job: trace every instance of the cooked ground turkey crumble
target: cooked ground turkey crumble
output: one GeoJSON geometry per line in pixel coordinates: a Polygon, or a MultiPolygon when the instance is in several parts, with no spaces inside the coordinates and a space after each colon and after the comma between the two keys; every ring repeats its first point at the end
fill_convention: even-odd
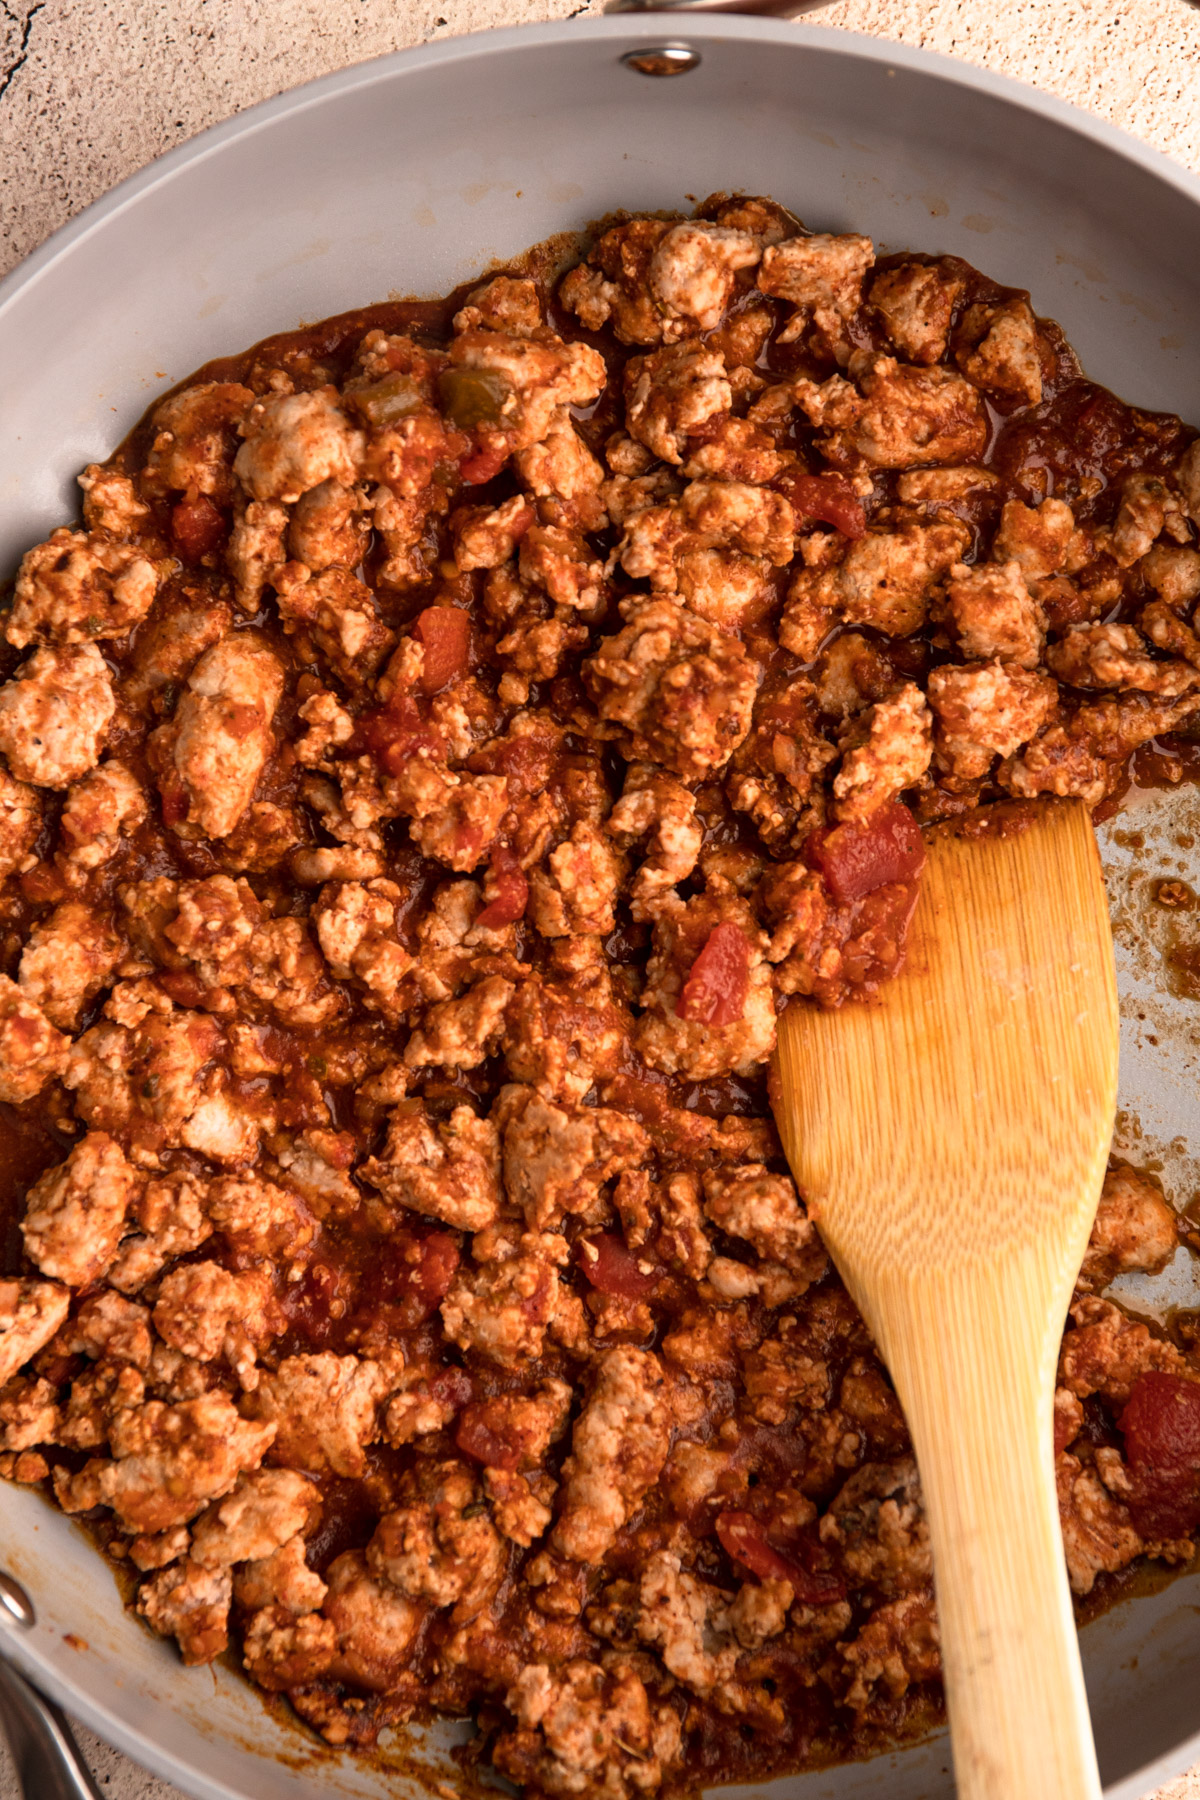
{"type": "MultiPolygon", "coordinates": [[[[764,1086],[781,1003],[839,1005],[895,974],[920,885],[922,826],[984,806],[1067,794],[1112,807],[1139,746],[1155,747],[1200,709],[1200,644],[1187,619],[1200,591],[1200,448],[1179,420],[1127,407],[1083,377],[1057,326],[953,257],[876,256],[866,236],[810,234],[773,201],[714,197],[693,220],[623,219],[559,281],[536,259],[444,304],[389,304],[282,337],[192,378],[82,482],[83,521],[27,553],[12,590],[0,691],[0,1149],[14,1212],[0,1294],[2,1472],[46,1487],[135,1578],[137,1611],[196,1664],[227,1650],[334,1744],[370,1745],[383,1727],[438,1712],[478,1717],[477,1753],[532,1795],[618,1799],[791,1770],[924,1729],[939,1707],[938,1641],[919,1481],[896,1397],[785,1169],[764,1086]]],[[[1101,1296],[1115,1273],[1162,1268],[1182,1237],[1154,1180],[1113,1164],[1063,1344],[1056,1414],[1063,1527],[1073,1588],[1083,1596],[1143,1556],[1186,1561],[1200,1517],[1200,1363],[1101,1296]]]]}

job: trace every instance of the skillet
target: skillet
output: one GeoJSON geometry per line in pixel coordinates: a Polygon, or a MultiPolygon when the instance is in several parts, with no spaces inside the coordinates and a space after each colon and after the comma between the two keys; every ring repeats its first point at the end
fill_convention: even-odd
{"type": "MultiPolygon", "coordinates": [[[[75,472],[113,446],[155,397],[203,362],[275,331],[388,295],[446,292],[490,262],[617,209],[675,208],[719,187],[774,194],[815,229],[868,231],[880,246],[956,253],[1032,293],[1037,310],[1059,319],[1091,375],[1137,403],[1200,420],[1200,363],[1189,348],[1200,296],[1200,183],[1160,156],[1097,121],[1014,83],[925,53],[817,28],[714,15],[681,19],[631,15],[516,29],[426,46],[335,75],[260,106],[166,156],[75,220],[0,285],[0,382],[6,426],[0,446],[0,570],[76,508],[75,472]],[[620,58],[675,42],[699,62],[674,80],[648,79],[620,58]]],[[[422,1769],[395,1752],[391,1769],[337,1754],[271,1710],[232,1670],[184,1671],[174,1651],[122,1612],[110,1573],[77,1528],[29,1491],[6,1488],[0,1516],[0,1562],[33,1602],[34,1624],[0,1605],[0,1649],[20,1671],[108,1739],[200,1800],[417,1799],[423,1778],[454,1781],[446,1751],[470,1729],[441,1726],[421,1740],[422,1769]]],[[[1187,872],[1179,838],[1200,831],[1200,803],[1190,791],[1146,794],[1105,835],[1124,1001],[1121,1145],[1142,1166],[1157,1161],[1177,1203],[1200,1185],[1187,1142],[1200,1146],[1197,1070],[1188,1007],[1163,991],[1159,931],[1144,903],[1152,875],[1187,872]]],[[[1083,1645],[1107,1794],[1134,1800],[1200,1758],[1200,1575],[1185,1575],[1088,1626],[1083,1645]]],[[[890,1757],[773,1784],[779,1800],[937,1800],[953,1792],[947,1742],[939,1737],[890,1757]]],[[[1124,1296],[1140,1310],[1195,1302],[1186,1256],[1151,1290],[1124,1296]]]]}

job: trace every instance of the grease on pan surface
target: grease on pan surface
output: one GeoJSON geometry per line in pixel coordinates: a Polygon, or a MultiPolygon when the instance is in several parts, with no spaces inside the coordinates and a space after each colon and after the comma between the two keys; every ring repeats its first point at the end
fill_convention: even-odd
{"type": "MultiPolygon", "coordinates": [[[[1179,420],[1130,408],[1084,378],[1058,328],[959,260],[914,254],[877,259],[866,237],[811,235],[774,202],[716,197],[692,220],[622,219],[559,281],[547,256],[442,303],[390,303],[277,338],[197,374],[82,482],[83,520],[28,552],[14,585],[0,673],[0,1083],[8,1258],[0,1289],[0,1427],[6,1476],[45,1487],[130,1574],[140,1614],[196,1663],[226,1650],[332,1743],[368,1747],[382,1730],[436,1713],[476,1717],[475,1753],[534,1795],[629,1796],[757,1777],[857,1753],[928,1728],[940,1707],[937,1635],[919,1483],[896,1398],[785,1170],[764,1091],[778,1005],[856,1003],[898,970],[930,821],[1064,793],[1111,814],[1130,784],[1184,772],[1199,706],[1200,452],[1179,420]]],[[[1102,1295],[1191,1254],[1152,1174],[1113,1164],[1064,1343],[1056,1414],[1064,1528],[1073,1587],[1094,1604],[1144,1563],[1187,1561],[1199,1515],[1200,1378],[1186,1316],[1152,1329],[1102,1295]]]]}

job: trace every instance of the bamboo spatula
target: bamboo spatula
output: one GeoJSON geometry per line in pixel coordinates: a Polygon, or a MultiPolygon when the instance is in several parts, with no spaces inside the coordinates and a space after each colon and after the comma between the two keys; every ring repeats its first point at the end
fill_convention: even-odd
{"type": "Polygon", "coordinates": [[[905,971],[874,1005],[849,1005],[834,1014],[796,1003],[780,1019],[774,1106],[788,1159],[818,1227],[891,1372],[914,1441],[931,1536],[948,1708],[960,1800],[1095,1800],[1100,1791],[1060,1536],[1052,1454],[1052,1401],[1057,1350],[1069,1299],[1096,1209],[1114,1120],[1118,1034],[1111,932],[1089,815],[1078,802],[1044,804],[1024,829],[971,837],[941,826],[933,832],[905,971]]]}

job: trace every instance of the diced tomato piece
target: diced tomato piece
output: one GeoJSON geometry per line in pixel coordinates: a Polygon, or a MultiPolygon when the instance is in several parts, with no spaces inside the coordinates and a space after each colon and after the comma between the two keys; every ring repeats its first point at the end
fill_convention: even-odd
{"type": "Polygon", "coordinates": [[[419,1240],[420,1253],[409,1291],[419,1294],[420,1300],[431,1313],[445,1296],[456,1274],[460,1260],[460,1252],[456,1240],[448,1233],[433,1231],[419,1240]]]}
{"type": "Polygon", "coordinates": [[[470,1402],[473,1390],[471,1380],[466,1371],[453,1365],[436,1374],[429,1382],[429,1391],[436,1400],[459,1411],[470,1402]]]}
{"type": "Polygon", "coordinates": [[[64,899],[72,891],[57,870],[50,863],[40,863],[19,877],[21,892],[28,901],[39,903],[51,902],[56,903],[64,899]]]}
{"type": "Polygon", "coordinates": [[[569,763],[558,736],[535,721],[527,733],[500,738],[470,755],[467,766],[472,773],[504,775],[509,784],[509,802],[542,793],[548,787],[560,785],[564,780],[569,763]]]}
{"type": "Polygon", "coordinates": [[[729,419],[727,414],[719,413],[705,420],[688,424],[686,433],[689,444],[696,445],[708,444],[715,441],[728,429],[729,419]]]}
{"type": "Polygon", "coordinates": [[[488,891],[493,895],[474,921],[475,926],[488,930],[498,930],[524,916],[528,901],[529,884],[516,856],[507,846],[499,845],[493,850],[489,859],[488,891]]]}
{"type": "Polygon", "coordinates": [[[226,535],[226,521],[209,496],[201,495],[194,499],[182,501],[174,507],[171,517],[172,544],[183,561],[194,563],[219,549],[226,535]]]}
{"type": "Polygon", "coordinates": [[[398,693],[388,706],[364,715],[359,719],[352,750],[365,750],[372,755],[386,774],[394,776],[400,774],[411,757],[423,751],[435,754],[442,748],[441,740],[424,719],[410,694],[398,693]]]}
{"type": "Polygon", "coordinates": [[[910,924],[919,898],[920,886],[918,881],[887,883],[855,903],[851,934],[843,946],[840,979],[851,989],[870,989],[895,976],[902,967],[910,924]]]}
{"type": "Polygon", "coordinates": [[[654,1292],[659,1280],[659,1273],[656,1269],[647,1274],[639,1265],[639,1261],[616,1234],[601,1234],[581,1241],[579,1249],[580,1267],[592,1287],[605,1294],[632,1301],[645,1299],[654,1292]]]}
{"type": "Polygon", "coordinates": [[[814,522],[829,523],[848,538],[858,538],[864,535],[866,527],[865,513],[861,502],[848,481],[837,475],[814,476],[809,474],[789,472],[779,478],[777,486],[792,505],[798,525],[814,522]]]}
{"type": "Polygon", "coordinates": [[[285,1284],[281,1304],[290,1326],[310,1344],[319,1348],[327,1345],[337,1334],[340,1323],[353,1299],[354,1279],[349,1270],[334,1261],[320,1258],[309,1264],[300,1280],[285,1284]]]}
{"type": "Polygon", "coordinates": [[[727,1554],[752,1574],[761,1579],[791,1579],[786,1559],[767,1542],[763,1525],[748,1512],[728,1511],[719,1515],[716,1521],[717,1535],[727,1554]]]}
{"type": "Polygon", "coordinates": [[[1190,1537],[1200,1523],[1200,1382],[1160,1371],[1148,1371],[1139,1377],[1116,1424],[1123,1435],[1132,1488],[1128,1503],[1135,1527],[1149,1540],[1190,1537]]]}
{"type": "Polygon", "coordinates": [[[459,1421],[455,1438],[456,1445],[464,1453],[486,1466],[514,1472],[520,1464],[523,1446],[505,1435],[502,1428],[504,1422],[497,1409],[485,1402],[467,1407],[459,1421]]]}
{"type": "Polygon", "coordinates": [[[190,809],[190,797],[185,787],[178,780],[168,779],[164,784],[161,791],[161,802],[163,821],[166,826],[171,827],[187,820],[190,809]]]}
{"type": "Polygon", "coordinates": [[[804,843],[805,860],[820,871],[836,901],[844,903],[854,901],[889,883],[915,881],[925,864],[925,847],[921,830],[910,810],[899,801],[881,807],[866,824],[848,823],[811,833],[804,843]]]}
{"type": "Polygon", "coordinates": [[[470,485],[480,485],[493,479],[507,463],[509,452],[507,447],[485,446],[471,452],[460,461],[459,468],[463,481],[470,485]]]}
{"type": "Polygon", "coordinates": [[[422,1236],[409,1232],[396,1232],[380,1249],[377,1257],[365,1274],[361,1302],[363,1311],[368,1314],[381,1306],[396,1307],[398,1329],[414,1329],[430,1318],[450,1287],[460,1261],[459,1245],[449,1232],[432,1231],[422,1236]]]}
{"type": "Polygon", "coordinates": [[[420,686],[423,693],[432,697],[467,672],[469,660],[471,633],[469,614],[463,609],[447,606],[426,608],[417,618],[415,630],[425,652],[420,686]]]}
{"type": "Polygon", "coordinates": [[[725,1511],[715,1521],[718,1539],[730,1558],[759,1580],[780,1579],[790,1583],[797,1599],[806,1604],[829,1604],[844,1597],[844,1586],[831,1572],[824,1570],[810,1571],[796,1556],[783,1553],[770,1543],[764,1525],[750,1513],[742,1511],[725,1511]]]}
{"type": "Polygon", "coordinates": [[[750,948],[744,932],[735,924],[724,920],[714,928],[692,966],[677,1003],[677,1015],[684,1019],[712,1026],[728,1025],[742,1018],[750,982],[750,948]]]}

